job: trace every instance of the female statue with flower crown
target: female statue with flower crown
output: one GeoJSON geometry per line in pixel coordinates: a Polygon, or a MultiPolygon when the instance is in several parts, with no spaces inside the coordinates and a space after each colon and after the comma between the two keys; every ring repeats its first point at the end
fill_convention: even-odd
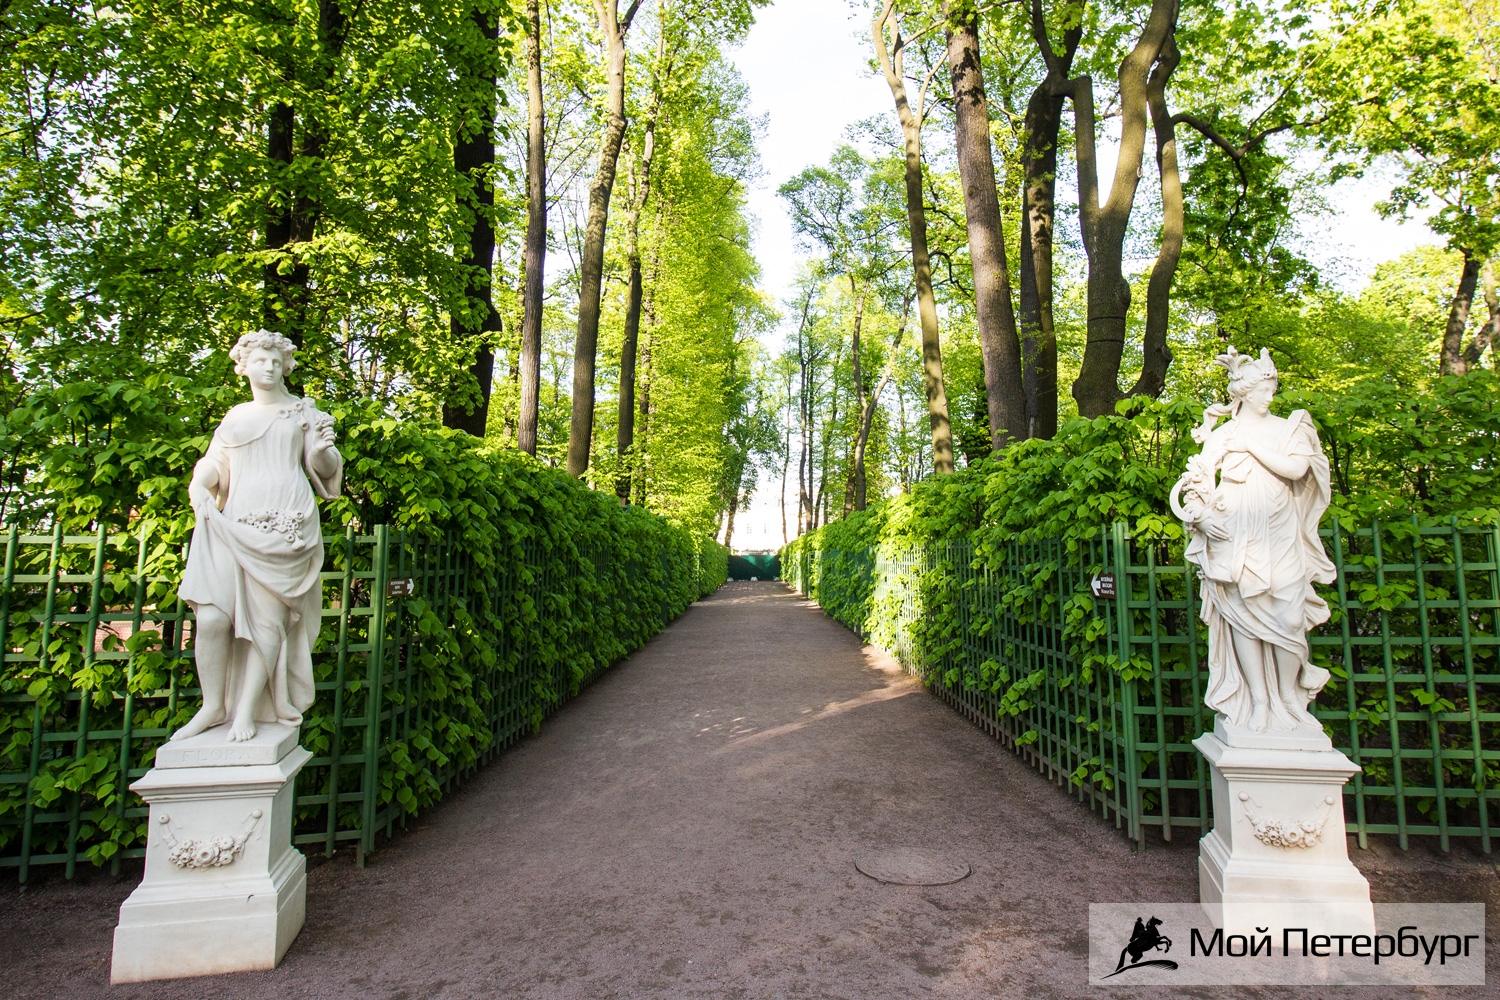
{"type": "Polygon", "coordinates": [[[1210,406],[1192,436],[1203,447],[1172,491],[1171,506],[1189,532],[1187,559],[1198,567],[1201,583],[1201,616],[1209,628],[1209,680],[1204,700],[1229,728],[1327,740],[1307,706],[1329,680],[1329,672],[1310,663],[1307,630],[1329,619],[1329,609],[1311,584],[1333,582],[1336,574],[1318,535],[1318,523],[1330,500],[1329,465],[1307,410],[1296,410],[1286,419],[1270,413],[1270,402],[1278,387],[1278,374],[1267,350],[1256,360],[1230,349],[1216,360],[1228,371],[1230,404],[1210,406]],[[1216,427],[1224,415],[1232,419],[1216,427]]]}
{"type": "Polygon", "coordinates": [[[333,417],[318,410],[312,400],[293,397],[284,387],[283,376],[295,367],[293,343],[276,333],[259,331],[243,335],[230,352],[238,373],[248,378],[254,400],[233,406],[215,432],[206,455],[197,463],[188,491],[197,518],[179,595],[195,609],[195,657],[204,706],[172,739],[190,738],[228,719],[227,741],[245,741],[256,735],[256,721],[297,726],[315,697],[310,650],[321,623],[323,546],[315,495],[332,500],[341,488],[342,458],[333,443],[333,417]]]}

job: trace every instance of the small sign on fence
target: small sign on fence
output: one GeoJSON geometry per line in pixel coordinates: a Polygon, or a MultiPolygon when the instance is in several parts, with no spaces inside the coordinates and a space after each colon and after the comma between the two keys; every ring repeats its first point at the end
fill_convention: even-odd
{"type": "Polygon", "coordinates": [[[1113,573],[1094,574],[1091,583],[1091,589],[1094,597],[1099,598],[1113,599],[1117,597],[1116,588],[1116,579],[1113,573]]]}
{"type": "Polygon", "coordinates": [[[388,597],[405,597],[412,596],[415,591],[415,580],[411,578],[388,580],[387,593],[388,597]]]}

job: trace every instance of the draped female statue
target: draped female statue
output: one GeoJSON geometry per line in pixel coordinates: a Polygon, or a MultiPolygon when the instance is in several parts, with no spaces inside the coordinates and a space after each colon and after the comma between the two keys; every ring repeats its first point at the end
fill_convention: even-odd
{"type": "Polygon", "coordinates": [[[194,657],[204,699],[203,708],[171,738],[177,740],[196,735],[228,719],[227,741],[245,741],[255,736],[257,722],[297,725],[315,697],[310,650],[320,627],[322,598],[320,580],[324,552],[315,495],[332,500],[340,491],[343,461],[334,444],[333,417],[318,410],[313,400],[294,397],[284,388],[284,375],[295,367],[293,343],[276,333],[260,331],[244,335],[230,352],[237,373],[247,377],[254,398],[231,409],[215,432],[208,451],[196,466],[188,491],[197,518],[179,595],[196,610],[194,657]]]}
{"type": "Polygon", "coordinates": [[[1323,731],[1306,707],[1329,680],[1329,672],[1311,663],[1307,632],[1329,618],[1329,608],[1313,589],[1313,582],[1332,583],[1336,574],[1318,535],[1318,523],[1330,500],[1329,465],[1308,412],[1298,409],[1285,418],[1270,413],[1270,403],[1278,387],[1278,374],[1267,350],[1256,360],[1230,349],[1217,360],[1228,371],[1230,404],[1210,406],[1192,436],[1203,446],[1172,491],[1171,507],[1189,531],[1187,558],[1198,567],[1201,583],[1201,616],[1209,628],[1209,681],[1204,700],[1229,726],[1259,732],[1323,731]]]}

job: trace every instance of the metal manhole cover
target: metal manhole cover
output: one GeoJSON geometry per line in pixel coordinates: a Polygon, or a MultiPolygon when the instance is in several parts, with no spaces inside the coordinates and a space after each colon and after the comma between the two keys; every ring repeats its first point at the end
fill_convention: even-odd
{"type": "Polygon", "coordinates": [[[968,864],[956,858],[921,848],[890,848],[866,852],[854,858],[856,867],[862,873],[883,883],[928,886],[950,884],[965,878],[972,872],[968,864]]]}

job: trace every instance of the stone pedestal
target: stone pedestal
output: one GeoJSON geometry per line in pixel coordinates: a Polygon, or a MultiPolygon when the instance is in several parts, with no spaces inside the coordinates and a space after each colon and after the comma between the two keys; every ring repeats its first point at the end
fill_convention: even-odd
{"type": "Polygon", "coordinates": [[[1211,765],[1215,828],[1200,840],[1200,901],[1216,925],[1234,934],[1269,928],[1279,946],[1281,928],[1319,925],[1318,933],[1373,933],[1374,921],[1368,883],[1348,858],[1342,795],[1343,786],[1360,768],[1333,747],[1321,731],[1283,735],[1255,734],[1226,728],[1221,717],[1214,733],[1202,735],[1193,742],[1211,765]]]}
{"type": "Polygon", "coordinates": [[[266,723],[251,742],[227,743],[223,726],[158,749],[155,767],[131,786],[150,806],[144,879],[122,905],[114,939],[111,982],[123,983],[275,968],[304,924],[306,889],[304,856],[291,845],[294,778],[312,755],[297,744],[297,728],[266,723]]]}

